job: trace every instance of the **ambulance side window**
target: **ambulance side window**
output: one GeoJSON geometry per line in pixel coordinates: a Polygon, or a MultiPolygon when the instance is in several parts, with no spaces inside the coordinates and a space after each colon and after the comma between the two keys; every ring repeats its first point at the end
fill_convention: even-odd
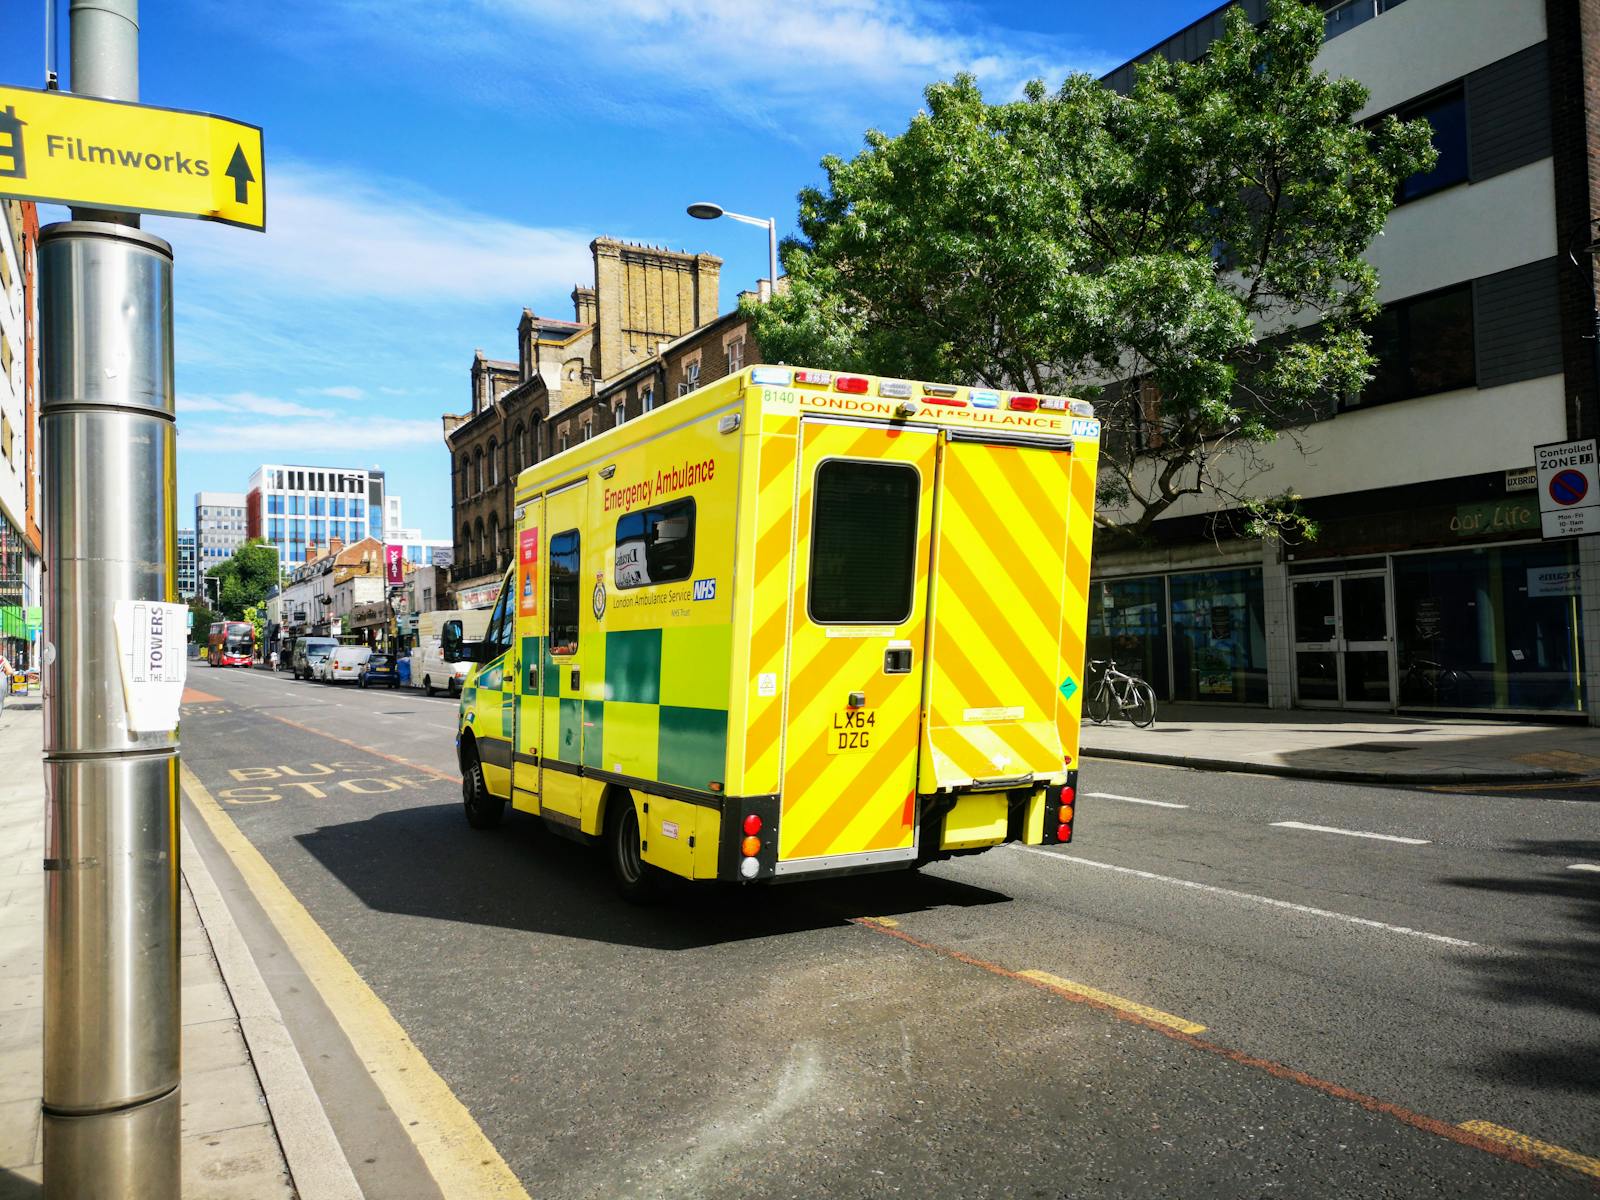
{"type": "Polygon", "coordinates": [[[921,487],[919,472],[909,464],[833,459],[822,462],[817,469],[808,604],[811,619],[818,624],[900,624],[911,615],[921,487]]]}
{"type": "Polygon", "coordinates": [[[488,624],[484,641],[493,647],[489,655],[497,655],[509,649],[512,640],[511,609],[509,604],[510,586],[506,585],[501,588],[499,597],[488,624]]]}
{"type": "Polygon", "coordinates": [[[554,535],[549,542],[550,614],[550,655],[572,655],[577,653],[579,636],[579,611],[580,539],[578,530],[569,530],[554,535]]]}
{"type": "Polygon", "coordinates": [[[693,498],[685,498],[620,516],[617,522],[614,578],[617,589],[627,589],[688,579],[693,572],[696,508],[693,498]]]}

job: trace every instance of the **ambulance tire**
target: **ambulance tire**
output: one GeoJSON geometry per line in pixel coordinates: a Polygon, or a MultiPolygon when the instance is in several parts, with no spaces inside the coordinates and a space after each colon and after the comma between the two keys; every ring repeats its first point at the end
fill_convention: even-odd
{"type": "Polygon", "coordinates": [[[473,829],[486,830],[498,827],[503,819],[505,801],[492,795],[487,788],[479,758],[474,744],[463,749],[462,774],[464,812],[468,823],[473,829]]]}
{"type": "Polygon", "coordinates": [[[630,794],[624,790],[613,790],[607,800],[605,830],[603,841],[606,856],[617,890],[624,900],[636,904],[647,904],[655,899],[659,889],[656,869],[644,862],[642,856],[642,841],[637,808],[630,794]]]}
{"type": "Polygon", "coordinates": [[[423,689],[427,697],[431,697],[435,695],[436,690],[433,685],[431,680],[431,676],[425,675],[423,682],[423,689]]]}

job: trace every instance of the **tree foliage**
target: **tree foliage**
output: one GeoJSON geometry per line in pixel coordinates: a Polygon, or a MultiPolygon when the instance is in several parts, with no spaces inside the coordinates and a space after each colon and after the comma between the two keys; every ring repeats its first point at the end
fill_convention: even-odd
{"type": "Polygon", "coordinates": [[[260,538],[247,540],[230,558],[208,570],[207,575],[220,580],[217,602],[219,611],[227,620],[248,620],[246,610],[262,605],[268,593],[279,581],[278,552],[272,543],[260,538]]]}
{"type": "Polygon", "coordinates": [[[800,193],[799,236],[782,246],[789,286],[769,304],[746,307],[766,360],[1094,397],[1107,430],[1101,459],[1101,521],[1135,537],[1185,495],[1203,494],[1260,533],[1297,524],[1291,502],[1251,494],[1261,451],[1283,432],[1326,414],[1334,397],[1360,392],[1373,364],[1364,327],[1376,313],[1377,278],[1361,255],[1383,227],[1401,180],[1435,161],[1426,121],[1354,123],[1368,96],[1361,84],[1315,71],[1323,18],[1300,0],[1270,0],[1267,23],[1257,29],[1236,6],[1202,62],[1144,64],[1130,95],[1120,95],[1087,75],[1072,76],[1053,94],[1036,81],[1016,102],[989,104],[967,75],[926,89],[927,108],[896,138],[873,130],[854,159],[825,158],[827,187],[800,193]]]}

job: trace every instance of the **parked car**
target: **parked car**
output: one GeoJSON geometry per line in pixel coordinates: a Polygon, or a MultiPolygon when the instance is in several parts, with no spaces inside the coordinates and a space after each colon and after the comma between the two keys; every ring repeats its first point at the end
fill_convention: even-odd
{"type": "Polygon", "coordinates": [[[361,646],[337,646],[321,663],[317,677],[324,682],[336,683],[343,682],[358,682],[371,652],[369,648],[361,646]]]}
{"type": "Polygon", "coordinates": [[[372,653],[368,658],[358,679],[358,685],[363,688],[372,685],[383,685],[394,689],[400,685],[400,678],[395,657],[387,653],[372,653]]]}
{"type": "Polygon", "coordinates": [[[292,654],[291,669],[295,679],[314,679],[317,675],[317,663],[333,651],[338,645],[337,639],[330,637],[303,636],[296,639],[292,654]]]}

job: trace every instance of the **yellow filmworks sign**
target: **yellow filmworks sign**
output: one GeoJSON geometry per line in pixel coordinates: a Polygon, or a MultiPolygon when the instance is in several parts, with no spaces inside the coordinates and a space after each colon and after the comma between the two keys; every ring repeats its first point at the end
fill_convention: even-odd
{"type": "Polygon", "coordinates": [[[258,230],[265,229],[265,188],[262,132],[259,127],[207,114],[82,97],[59,92],[0,86],[0,196],[81,206],[211,220],[258,230]]]}

